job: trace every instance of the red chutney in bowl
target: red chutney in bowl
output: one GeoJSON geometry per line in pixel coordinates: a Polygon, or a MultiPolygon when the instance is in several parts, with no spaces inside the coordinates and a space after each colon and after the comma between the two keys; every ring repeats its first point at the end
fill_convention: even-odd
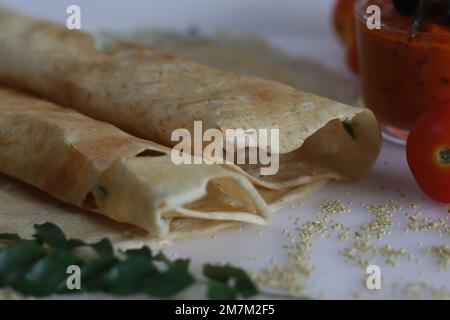
{"type": "Polygon", "coordinates": [[[362,79],[364,101],[367,107],[373,110],[381,122],[398,129],[409,130],[419,117],[427,108],[450,98],[450,26],[445,15],[437,15],[432,18],[424,18],[421,25],[420,31],[413,35],[411,26],[413,18],[409,16],[403,16],[394,8],[392,0],[360,0],[355,7],[359,65],[362,79]],[[382,28],[371,30],[367,27],[365,14],[367,6],[374,4],[381,8],[381,16],[382,28]]]}

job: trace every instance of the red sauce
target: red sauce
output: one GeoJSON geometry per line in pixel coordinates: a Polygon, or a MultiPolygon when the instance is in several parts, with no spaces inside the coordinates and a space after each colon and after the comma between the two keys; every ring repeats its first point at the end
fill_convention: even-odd
{"type": "Polygon", "coordinates": [[[368,4],[376,4],[381,7],[382,15],[381,19],[383,26],[381,30],[368,30],[365,20],[357,19],[356,26],[360,66],[365,104],[374,111],[380,120],[386,124],[402,129],[409,130],[421,114],[428,108],[439,102],[450,99],[450,27],[445,16],[437,16],[432,19],[426,17],[421,26],[421,31],[413,37],[411,26],[413,17],[401,16],[393,6],[392,0],[369,0],[368,4]]]}

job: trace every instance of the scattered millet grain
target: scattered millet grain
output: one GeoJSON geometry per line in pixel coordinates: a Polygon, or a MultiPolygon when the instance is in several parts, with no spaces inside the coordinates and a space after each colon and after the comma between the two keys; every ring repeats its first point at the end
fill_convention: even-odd
{"type": "Polygon", "coordinates": [[[434,255],[438,264],[439,268],[443,269],[447,269],[450,265],[450,247],[447,243],[443,245],[436,245],[425,249],[425,251],[434,255]]]}
{"type": "MultiPolygon", "coordinates": [[[[419,201],[407,200],[398,188],[397,192],[403,199],[399,201],[385,199],[380,203],[367,203],[361,202],[361,206],[371,215],[372,220],[355,228],[347,226],[342,222],[334,219],[345,213],[351,212],[352,201],[330,200],[324,200],[319,206],[319,210],[314,213],[315,219],[311,220],[304,220],[293,216],[289,217],[294,226],[293,231],[284,228],[283,233],[289,242],[281,247],[287,254],[287,263],[280,265],[272,259],[270,267],[263,269],[255,275],[255,279],[260,286],[284,291],[288,295],[295,297],[307,295],[304,282],[313,274],[315,269],[310,258],[315,238],[324,237],[336,239],[342,241],[352,241],[350,246],[340,250],[340,254],[349,262],[365,269],[376,261],[378,265],[381,258],[385,266],[399,267],[399,261],[405,259],[413,263],[421,264],[421,260],[401,248],[394,248],[388,244],[375,245],[370,239],[381,239],[391,233],[394,226],[402,226],[404,222],[395,216],[405,208],[416,212],[406,213],[407,225],[404,231],[422,231],[431,230],[443,234],[450,234],[448,220],[443,218],[434,220],[429,217],[422,218],[422,205],[419,201]]],[[[450,266],[450,246],[437,246],[427,249],[438,257],[438,264],[442,267],[450,266]]],[[[424,287],[419,284],[408,284],[403,293],[405,297],[416,299],[422,297],[420,290],[424,287]]],[[[436,289],[431,287],[427,289],[435,296],[446,297],[445,288],[436,289]]],[[[423,241],[416,242],[419,247],[423,246],[423,241]]]]}

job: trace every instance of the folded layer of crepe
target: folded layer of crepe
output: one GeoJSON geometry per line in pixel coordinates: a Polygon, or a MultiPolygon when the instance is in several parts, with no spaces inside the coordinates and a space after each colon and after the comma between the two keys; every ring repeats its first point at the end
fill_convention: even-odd
{"type": "Polygon", "coordinates": [[[19,179],[44,191],[63,202],[100,213],[116,221],[133,225],[148,231],[155,237],[166,237],[174,224],[184,220],[233,221],[264,224],[269,221],[269,211],[265,202],[250,182],[243,176],[217,165],[174,165],[170,157],[170,149],[134,137],[107,123],[97,121],[71,110],[13,90],[0,88],[0,172],[19,179]]]}
{"type": "Polygon", "coordinates": [[[271,204],[278,207],[284,204],[283,200],[293,196],[296,187],[320,180],[359,178],[367,172],[379,153],[381,139],[378,124],[372,112],[366,109],[355,108],[294,89],[289,86],[257,78],[238,75],[199,64],[175,58],[169,54],[131,45],[118,45],[107,50],[100,50],[92,37],[85,33],[68,30],[62,26],[40,21],[5,11],[0,11],[0,82],[28,90],[97,119],[111,123],[132,134],[170,147],[178,143],[170,140],[174,129],[185,128],[193,131],[194,120],[203,120],[203,129],[216,128],[222,131],[235,128],[280,129],[280,170],[275,176],[260,176],[258,166],[233,166],[235,170],[247,175],[255,185],[264,189],[262,193],[271,204]]]}
{"type": "MultiPolygon", "coordinates": [[[[61,202],[37,189],[23,183],[18,180],[0,174],[0,234],[9,233],[16,233],[25,238],[31,238],[34,233],[33,225],[50,222],[59,226],[69,238],[83,239],[88,242],[97,242],[106,237],[112,241],[117,249],[139,248],[145,245],[155,249],[161,248],[172,244],[177,241],[198,237],[232,227],[241,227],[242,223],[230,221],[219,221],[200,219],[190,219],[176,218],[171,221],[170,232],[165,238],[155,238],[150,234],[132,226],[118,223],[99,214],[94,213],[79,209],[73,206],[61,204],[61,202]]],[[[320,187],[320,181],[303,189],[303,196],[315,191],[320,187]]]]}

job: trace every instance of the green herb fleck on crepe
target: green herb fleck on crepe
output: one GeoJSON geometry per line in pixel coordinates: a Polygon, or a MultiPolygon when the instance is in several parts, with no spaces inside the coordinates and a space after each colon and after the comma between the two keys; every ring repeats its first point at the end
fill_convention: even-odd
{"type": "Polygon", "coordinates": [[[342,122],[344,128],[349,135],[350,135],[353,140],[356,140],[356,135],[353,125],[347,122],[342,122]]]}
{"type": "MultiPolygon", "coordinates": [[[[145,294],[153,297],[164,298],[172,297],[196,283],[206,283],[204,281],[196,279],[189,270],[190,261],[186,259],[171,260],[162,253],[154,255],[148,247],[126,251],[116,256],[112,244],[108,239],[104,239],[97,243],[88,244],[80,240],[67,239],[61,229],[52,223],[45,223],[40,225],[35,225],[34,240],[21,239],[18,235],[10,234],[0,235],[0,288],[11,288],[27,296],[43,297],[55,294],[105,293],[115,295],[145,294]],[[81,290],[68,290],[66,284],[68,276],[67,268],[72,265],[78,265],[81,270],[81,290]],[[94,254],[89,258],[82,254],[82,250],[74,250],[81,247],[92,250],[94,254]]],[[[209,299],[235,299],[239,297],[248,298],[258,294],[258,289],[244,270],[229,265],[223,266],[217,266],[206,264],[203,269],[204,274],[208,288],[207,294],[209,299]]]]}

